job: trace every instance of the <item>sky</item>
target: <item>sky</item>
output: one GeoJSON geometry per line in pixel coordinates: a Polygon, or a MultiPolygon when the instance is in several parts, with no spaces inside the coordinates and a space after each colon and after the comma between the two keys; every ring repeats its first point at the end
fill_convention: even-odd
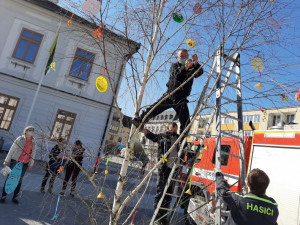
{"type": "MultiPolygon", "coordinates": [[[[263,108],[283,107],[287,106],[300,105],[300,102],[295,101],[294,97],[298,88],[300,88],[300,68],[299,64],[300,54],[299,48],[300,26],[300,15],[296,13],[300,8],[300,1],[291,2],[291,4],[283,10],[276,11],[272,17],[280,23],[281,29],[277,29],[276,26],[272,28],[278,36],[278,41],[275,46],[264,43],[260,46],[256,46],[252,51],[241,51],[241,68],[242,80],[245,84],[242,88],[242,97],[250,100],[244,100],[243,109],[248,110],[263,108]],[[254,71],[250,64],[252,59],[258,55],[264,62],[264,69],[261,73],[254,71]],[[259,82],[265,87],[261,90],[256,90],[253,86],[259,82]],[[284,102],[280,97],[281,93],[286,95],[290,100],[284,102]],[[262,97],[264,94],[275,95],[267,99],[262,97]]],[[[175,55],[169,56],[170,48],[166,48],[166,53],[165,58],[169,58],[168,63],[157,73],[156,78],[152,80],[146,90],[144,98],[143,105],[148,105],[156,101],[166,90],[166,85],[169,75],[169,67],[171,62],[176,62],[175,55]]],[[[127,83],[123,79],[118,98],[119,103],[123,113],[129,116],[133,116],[134,112],[134,107],[131,103],[131,98],[128,91],[127,83]]],[[[197,40],[196,47],[190,50],[190,55],[197,53],[199,57],[199,63],[203,62],[207,59],[205,52],[207,49],[205,32],[199,32],[199,37],[192,27],[190,37],[197,40]]],[[[195,79],[189,103],[190,113],[194,110],[196,103],[194,102],[197,98],[202,90],[203,85],[210,70],[210,65],[204,66],[205,73],[202,77],[195,79]]],[[[120,14],[122,9],[117,6],[115,1],[111,1],[109,8],[109,13],[105,18],[105,22],[111,25],[117,29],[122,30],[122,24],[116,24],[115,20],[115,16],[120,14]]],[[[85,2],[84,0],[74,0],[71,8],[70,0],[60,0],[60,5],[74,12],[81,10],[81,4],[85,2]]],[[[201,23],[203,19],[203,25],[209,16],[209,12],[207,14],[200,15],[197,23],[201,23]]],[[[176,45],[182,39],[178,36],[178,40],[174,39],[170,43],[171,46],[176,45]]],[[[173,22],[169,29],[177,29],[181,25],[173,22]]],[[[233,91],[228,90],[228,97],[235,97],[234,91],[233,91]]],[[[127,75],[132,72],[128,64],[126,70],[127,75]]],[[[229,106],[225,109],[232,112],[234,109],[229,106]]],[[[131,38],[136,42],[140,42],[140,39],[135,39],[133,35],[131,38]]],[[[179,47],[187,48],[186,44],[182,43],[179,47]]],[[[274,0],[275,4],[281,4],[280,1],[274,0]]],[[[135,1],[131,1],[131,6],[135,6],[135,1]]],[[[177,34],[183,36],[184,30],[177,34]]],[[[167,35],[173,31],[168,30],[167,35]]],[[[141,73],[142,68],[138,68],[141,73]]],[[[285,3],[288,1],[281,1],[285,3]]]]}

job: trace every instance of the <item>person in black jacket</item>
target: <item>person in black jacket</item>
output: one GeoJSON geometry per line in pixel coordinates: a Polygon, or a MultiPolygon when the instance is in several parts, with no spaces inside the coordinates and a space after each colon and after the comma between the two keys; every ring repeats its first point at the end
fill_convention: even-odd
{"type": "MultiPolygon", "coordinates": [[[[159,161],[170,148],[178,138],[177,130],[178,128],[176,123],[171,123],[168,128],[168,132],[159,134],[154,134],[146,129],[140,131],[145,134],[146,138],[147,138],[154,142],[157,142],[159,146],[158,147],[157,160],[159,161]]],[[[154,208],[156,209],[158,203],[161,198],[169,176],[173,165],[178,153],[179,145],[177,145],[173,151],[169,154],[167,158],[167,162],[162,163],[158,169],[157,193],[154,199],[154,208]]],[[[168,210],[164,210],[160,209],[155,219],[158,220],[158,224],[164,224],[164,225],[168,224],[167,215],[168,210]]],[[[172,198],[170,195],[166,195],[162,203],[161,207],[165,208],[169,208],[172,198]]],[[[175,183],[171,183],[166,193],[172,194],[174,190],[175,183]]]]}
{"type": "Polygon", "coordinates": [[[64,195],[69,180],[72,174],[71,194],[70,192],[71,197],[74,197],[75,190],[77,179],[78,176],[80,171],[80,167],[76,165],[75,161],[81,166],[82,166],[83,156],[83,154],[85,150],[82,146],[82,142],[80,140],[76,140],[74,145],[72,149],[71,158],[69,162],[67,163],[66,167],[66,171],[65,178],[63,184],[62,190],[60,193],[60,195],[64,195]]]}
{"type": "Polygon", "coordinates": [[[168,94],[168,98],[158,105],[149,115],[145,120],[144,123],[153,118],[164,111],[172,107],[176,112],[179,118],[181,126],[180,129],[180,134],[190,122],[189,114],[189,110],[187,105],[188,101],[187,99],[191,92],[192,87],[194,78],[198,78],[199,76],[203,74],[203,70],[198,62],[198,57],[196,54],[192,56],[192,59],[188,59],[189,55],[187,49],[181,49],[178,51],[177,58],[178,62],[171,65],[170,72],[170,77],[168,83],[166,84],[167,88],[167,92],[163,94],[163,95],[157,102],[153,104],[144,111],[143,112],[140,117],[134,118],[132,121],[135,126],[138,127],[148,112],[163,98],[168,94]],[[196,72],[195,76],[191,79],[178,90],[174,94],[170,95],[171,91],[172,92],[182,84],[187,81],[187,79],[195,73],[196,72]]]}
{"type": "Polygon", "coordinates": [[[49,160],[46,167],[46,173],[42,181],[40,192],[44,193],[46,184],[49,177],[50,176],[51,176],[49,184],[48,193],[52,194],[52,190],[54,182],[60,166],[61,160],[63,157],[63,148],[64,150],[63,143],[63,138],[59,138],[58,143],[54,146],[50,152],[49,156],[49,160]]]}
{"type": "Polygon", "coordinates": [[[230,210],[230,214],[225,224],[228,225],[277,225],[277,220],[279,213],[278,209],[277,204],[273,198],[266,196],[265,193],[270,181],[269,178],[265,172],[259,169],[254,169],[249,172],[247,179],[248,191],[249,194],[242,196],[235,193],[230,192],[228,184],[225,180],[223,174],[221,170],[215,170],[216,174],[216,188],[218,194],[227,205],[230,210]]]}

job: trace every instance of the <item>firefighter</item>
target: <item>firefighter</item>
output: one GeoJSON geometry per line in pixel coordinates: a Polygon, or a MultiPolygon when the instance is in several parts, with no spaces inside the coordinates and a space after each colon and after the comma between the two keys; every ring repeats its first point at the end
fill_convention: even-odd
{"type": "MultiPolygon", "coordinates": [[[[168,129],[167,133],[155,134],[146,129],[142,129],[141,132],[145,134],[146,138],[147,138],[154,142],[157,142],[159,146],[157,155],[158,162],[170,148],[177,139],[178,137],[177,131],[178,127],[176,123],[170,123],[168,129]]],[[[168,155],[167,160],[162,163],[158,169],[157,193],[154,199],[154,208],[156,209],[158,203],[161,198],[169,176],[178,153],[179,145],[177,145],[173,151],[168,155]]],[[[168,225],[168,211],[160,209],[157,215],[155,220],[159,220],[155,224],[159,224],[168,225]]],[[[172,200],[172,198],[170,195],[166,195],[162,203],[161,207],[165,208],[169,208],[172,200]]],[[[167,193],[173,193],[175,185],[175,183],[171,183],[168,188],[167,193]]],[[[179,173],[177,171],[175,174],[179,173]]]]}
{"type": "Polygon", "coordinates": [[[224,176],[221,170],[215,168],[216,176],[216,185],[217,193],[227,205],[230,210],[230,214],[225,224],[228,225],[277,225],[277,220],[279,213],[278,209],[277,204],[273,198],[269,197],[265,194],[270,181],[268,175],[263,171],[259,169],[254,169],[250,171],[247,178],[248,194],[243,196],[236,193],[230,192],[228,183],[225,181],[224,176]]]}
{"type": "Polygon", "coordinates": [[[198,78],[199,76],[203,74],[203,70],[198,62],[198,57],[195,53],[190,60],[187,49],[180,49],[178,52],[176,57],[178,61],[177,63],[172,63],[170,70],[170,77],[168,83],[166,84],[167,88],[167,92],[163,94],[163,95],[157,102],[153,104],[144,111],[141,116],[133,119],[132,122],[137,128],[144,118],[147,113],[163,98],[168,97],[161,103],[149,114],[144,122],[145,123],[152,118],[153,118],[164,111],[172,107],[176,112],[179,118],[181,126],[180,127],[180,134],[190,122],[189,110],[187,104],[189,102],[187,99],[190,94],[192,87],[194,78],[198,78]],[[177,91],[171,95],[169,94],[172,92],[187,80],[187,79],[197,71],[193,79],[191,79],[177,91]]]}

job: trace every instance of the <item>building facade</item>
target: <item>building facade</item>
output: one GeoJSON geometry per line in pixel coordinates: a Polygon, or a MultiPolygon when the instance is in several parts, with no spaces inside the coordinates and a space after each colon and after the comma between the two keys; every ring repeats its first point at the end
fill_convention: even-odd
{"type": "MultiPolygon", "coordinates": [[[[252,136],[252,131],[249,125],[249,122],[252,121],[254,126],[256,130],[284,129],[289,129],[293,126],[299,126],[300,122],[300,106],[290,106],[292,107],[272,108],[260,110],[253,110],[243,111],[244,135],[248,136],[252,136]]],[[[190,133],[194,135],[203,135],[204,133],[205,125],[207,124],[210,114],[205,114],[203,115],[199,115],[191,127],[190,133]]],[[[222,120],[221,129],[230,133],[237,134],[238,127],[237,121],[227,117],[222,117],[221,120],[222,120]]],[[[216,135],[216,122],[215,117],[207,135],[207,136],[216,135]]],[[[232,116],[237,117],[237,112],[229,112],[228,114],[232,116]]],[[[191,136],[189,140],[193,139],[191,136]]]]}
{"type": "Polygon", "coordinates": [[[0,26],[2,31],[0,37],[0,136],[4,142],[1,149],[8,150],[14,139],[22,133],[40,78],[44,76],[38,96],[29,121],[36,128],[35,135],[39,147],[35,158],[43,160],[47,159],[49,150],[53,145],[53,141],[62,136],[71,145],[75,140],[80,139],[86,149],[86,154],[90,157],[85,157],[84,162],[85,167],[93,164],[95,155],[104,146],[108,131],[113,114],[116,110],[114,104],[113,95],[110,87],[102,93],[97,90],[95,84],[97,77],[103,74],[105,78],[109,73],[114,90],[118,92],[127,60],[139,49],[139,44],[116,34],[104,28],[102,35],[105,39],[104,46],[90,34],[99,27],[75,15],[72,26],[68,26],[68,21],[72,13],[49,1],[28,0],[1,0],[0,5],[0,26]],[[55,66],[45,77],[44,72],[49,56],[49,51],[56,37],[57,30],[59,34],[54,58],[55,66]],[[105,47],[105,56],[101,50],[105,47]],[[105,59],[107,63],[107,69],[105,65],[105,59]],[[102,72],[106,69],[106,74],[102,72]]]}
{"type": "Polygon", "coordinates": [[[116,155],[123,149],[120,149],[120,145],[126,146],[129,137],[131,125],[131,117],[129,117],[121,113],[121,118],[119,117],[117,112],[115,112],[113,116],[106,142],[105,149],[105,153],[107,154],[111,154],[116,155]]]}

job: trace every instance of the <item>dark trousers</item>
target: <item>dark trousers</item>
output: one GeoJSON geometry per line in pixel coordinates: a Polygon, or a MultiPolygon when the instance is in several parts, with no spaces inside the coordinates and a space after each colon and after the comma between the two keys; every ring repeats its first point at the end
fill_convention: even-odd
{"type": "MultiPolygon", "coordinates": [[[[20,179],[18,184],[14,192],[13,198],[17,198],[18,194],[19,194],[23,178],[28,167],[28,163],[26,164],[23,163],[23,165],[20,179]]],[[[13,169],[14,167],[18,162],[18,161],[12,159],[10,163],[10,168],[13,169]]],[[[8,175],[5,181],[2,194],[2,198],[5,198],[7,194],[5,191],[5,188],[6,182],[8,178],[8,175]]]]}
{"type": "Polygon", "coordinates": [[[73,163],[72,163],[66,166],[66,172],[62,190],[64,191],[66,188],[69,180],[72,174],[72,178],[71,191],[75,191],[76,184],[77,180],[77,177],[80,171],[80,168],[73,163]]]}
{"type": "MultiPolygon", "coordinates": [[[[151,112],[147,118],[146,117],[145,123],[152,118],[153,118],[164,111],[170,108],[173,108],[176,112],[179,118],[180,124],[181,124],[180,129],[180,134],[190,122],[190,118],[188,106],[187,105],[188,101],[187,99],[177,100],[172,100],[171,98],[167,98],[151,112]]],[[[141,118],[143,119],[146,114],[163,98],[166,96],[164,94],[158,101],[150,106],[142,113],[141,118]]]]}
{"type": "Polygon", "coordinates": [[[41,187],[45,187],[48,179],[49,177],[50,176],[51,176],[49,184],[49,188],[53,188],[53,185],[57,174],[57,170],[53,171],[52,171],[48,168],[47,167],[46,173],[42,181],[41,187]]]}

